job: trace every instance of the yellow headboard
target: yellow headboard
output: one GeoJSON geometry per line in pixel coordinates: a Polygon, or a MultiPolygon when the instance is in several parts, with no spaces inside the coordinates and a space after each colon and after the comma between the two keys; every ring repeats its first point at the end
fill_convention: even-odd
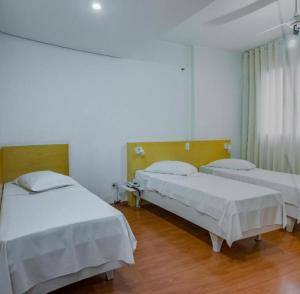
{"type": "Polygon", "coordinates": [[[52,145],[40,145],[22,146],[2,147],[2,165],[1,163],[2,171],[3,183],[13,180],[17,177],[25,173],[32,172],[40,170],[49,170],[67,175],[69,174],[69,167],[68,144],[56,144],[52,145]]]}
{"type": "MultiPolygon", "coordinates": [[[[230,139],[218,140],[194,141],[185,141],[165,142],[139,142],[127,143],[127,176],[128,180],[133,180],[136,171],[144,169],[156,161],[169,160],[174,160],[183,161],[191,164],[198,168],[202,165],[208,164],[210,162],[218,159],[229,158],[230,155],[224,147],[225,144],[230,144],[230,139]],[[138,156],[135,152],[135,147],[143,147],[145,152],[145,156],[138,156]],[[188,152],[185,147],[187,142],[190,142],[190,149],[188,152]]],[[[129,204],[131,205],[133,200],[129,198],[129,204]]]]}
{"type": "Polygon", "coordinates": [[[230,144],[230,140],[209,140],[207,141],[186,141],[164,142],[136,142],[127,144],[127,170],[128,180],[132,180],[134,177],[135,171],[144,169],[156,161],[169,160],[175,160],[187,162],[197,167],[207,164],[212,161],[223,158],[228,158],[229,154],[224,147],[225,144],[230,144]],[[144,156],[138,156],[135,152],[135,148],[139,146],[144,148],[145,154],[144,156]],[[190,142],[190,149],[188,152],[185,148],[186,142],[190,142]]]}
{"type": "Polygon", "coordinates": [[[3,182],[3,178],[2,163],[2,152],[3,150],[0,146],[0,186],[3,182]]]}
{"type": "Polygon", "coordinates": [[[0,146],[0,211],[1,209],[2,198],[3,182],[3,178],[2,163],[2,149],[0,146]]]}

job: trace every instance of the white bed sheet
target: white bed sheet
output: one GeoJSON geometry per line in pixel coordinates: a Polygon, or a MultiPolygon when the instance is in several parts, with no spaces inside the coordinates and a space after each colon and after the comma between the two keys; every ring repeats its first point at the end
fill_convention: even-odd
{"type": "Polygon", "coordinates": [[[179,176],[136,171],[136,179],[145,190],[158,192],[161,195],[178,201],[185,205],[190,207],[215,219],[220,227],[225,233],[226,241],[230,247],[233,242],[242,238],[244,232],[272,225],[279,225],[286,226],[286,214],[284,202],[279,192],[270,189],[244,183],[201,173],[197,173],[190,176],[179,176]]]}
{"type": "Polygon", "coordinates": [[[80,271],[84,268],[97,266],[116,261],[133,264],[134,260],[133,253],[136,247],[136,240],[125,218],[122,213],[103,201],[83,187],[79,185],[62,188],[41,193],[31,193],[11,183],[5,185],[0,221],[0,293],[15,294],[23,293],[38,284],[61,276],[80,271]]]}
{"type": "Polygon", "coordinates": [[[18,185],[13,183],[14,182],[10,182],[6,184],[5,183],[3,190],[3,194],[5,194],[7,196],[13,196],[22,195],[24,196],[32,194],[33,196],[34,192],[30,192],[30,191],[23,188],[18,185]]]}
{"type": "Polygon", "coordinates": [[[200,167],[200,171],[210,174],[244,182],[262,186],[264,187],[271,188],[280,192],[285,202],[295,206],[299,209],[298,220],[300,220],[300,175],[291,174],[279,172],[256,168],[251,170],[246,171],[240,170],[233,170],[221,168],[216,168],[205,166],[200,167]]]}

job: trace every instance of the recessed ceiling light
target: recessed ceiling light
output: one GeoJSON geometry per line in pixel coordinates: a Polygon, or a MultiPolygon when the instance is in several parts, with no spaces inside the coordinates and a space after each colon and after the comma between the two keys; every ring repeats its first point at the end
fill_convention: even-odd
{"type": "Polygon", "coordinates": [[[97,2],[95,2],[92,4],[92,8],[95,10],[101,10],[102,8],[101,4],[97,2]]]}

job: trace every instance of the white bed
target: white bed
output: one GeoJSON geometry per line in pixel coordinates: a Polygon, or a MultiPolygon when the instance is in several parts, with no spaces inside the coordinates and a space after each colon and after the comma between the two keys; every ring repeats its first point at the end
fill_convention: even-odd
{"type": "Polygon", "coordinates": [[[244,182],[257,185],[264,187],[271,188],[280,192],[286,204],[286,207],[288,219],[287,231],[292,232],[296,221],[300,222],[300,175],[291,174],[279,172],[256,168],[249,170],[237,170],[215,167],[205,166],[200,167],[200,171],[205,173],[223,177],[244,182]]]}
{"type": "Polygon", "coordinates": [[[136,247],[136,240],[125,218],[122,213],[103,201],[80,185],[61,188],[39,193],[30,193],[14,184],[8,182],[4,187],[3,199],[0,220],[0,293],[7,294],[32,293],[47,293],[69,284],[94,275],[107,272],[108,278],[112,278],[112,270],[126,264],[134,264],[133,253],[136,247]]]}
{"type": "Polygon", "coordinates": [[[246,238],[259,235],[263,233],[285,227],[286,223],[286,215],[284,203],[279,192],[269,189],[239,182],[201,173],[197,173],[190,176],[182,176],[136,171],[136,179],[143,188],[142,198],[182,217],[192,222],[209,231],[213,246],[214,251],[219,252],[224,239],[230,247],[234,241],[246,238]]]}

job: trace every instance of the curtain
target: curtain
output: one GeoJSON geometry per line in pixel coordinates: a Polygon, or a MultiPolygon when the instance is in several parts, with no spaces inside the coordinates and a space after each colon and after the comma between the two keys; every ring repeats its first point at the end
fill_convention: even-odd
{"type": "Polygon", "coordinates": [[[249,50],[243,54],[243,92],[242,115],[242,148],[241,153],[243,158],[254,162],[258,167],[273,170],[296,173],[300,173],[300,43],[300,38],[295,36],[290,38],[277,40],[264,46],[249,50]]]}

